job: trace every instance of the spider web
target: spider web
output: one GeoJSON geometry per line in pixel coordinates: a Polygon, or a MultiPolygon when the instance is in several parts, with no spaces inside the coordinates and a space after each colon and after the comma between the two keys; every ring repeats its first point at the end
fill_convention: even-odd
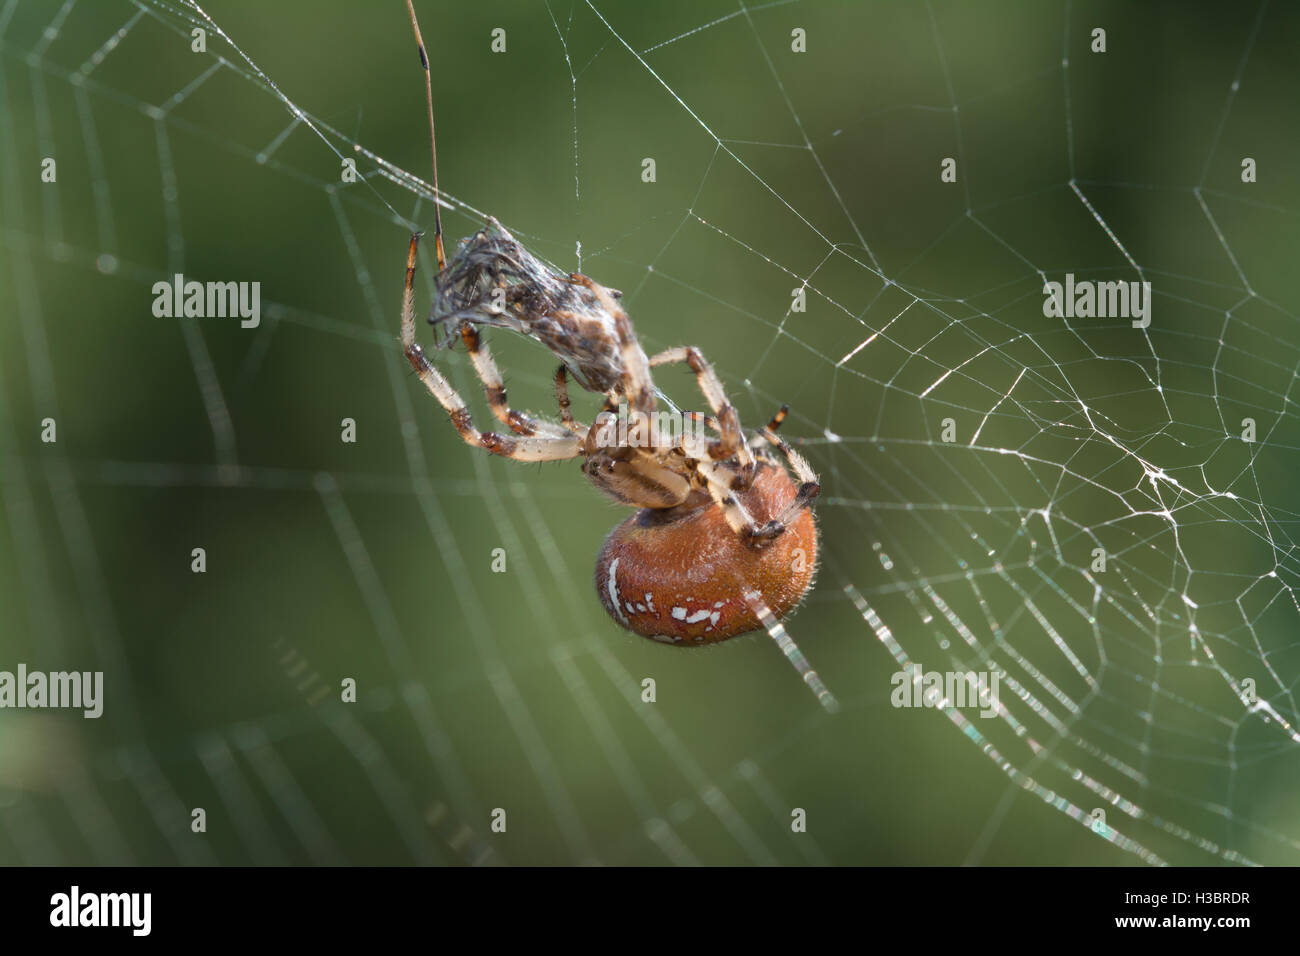
{"type": "MultiPolygon", "coordinates": [[[[434,66],[447,239],[471,234],[490,212],[540,256],[620,289],[647,350],[694,343],[711,359],[750,428],[789,401],[788,434],[822,476],[823,557],[815,592],[787,625],[844,708],[826,716],[762,634],[687,654],[623,634],[604,617],[589,578],[602,535],[622,517],[567,465],[532,467],[469,453],[405,367],[395,341],[406,238],[433,220],[420,81],[403,10],[141,1],[129,5],[6,1],[0,5],[0,182],[5,248],[0,336],[1,666],[105,671],[104,718],[0,712],[0,859],[6,862],[833,863],[1297,863],[1300,639],[1294,497],[1300,306],[1288,273],[1300,202],[1284,173],[1300,144],[1281,122],[1295,78],[1280,4],[1193,16],[1168,7],[1019,3],[994,13],[957,4],[669,3],[420,4],[434,66]],[[152,317],[152,284],[178,272],[203,280],[262,282],[262,323],[152,317]],[[1043,316],[1043,282],[1077,278],[1152,282],[1152,322],[1043,316]],[[995,717],[945,699],[938,708],[893,708],[891,675],[914,661],[927,670],[997,672],[1003,688],[995,717]],[[58,185],[39,182],[40,158],[58,158],[58,185]],[[342,678],[357,680],[357,703],[338,702],[342,678]],[[1246,156],[1259,162],[1259,183],[1240,181],[1246,156]],[[38,440],[44,418],[57,420],[58,442],[38,440]],[[191,832],[192,808],[207,810],[207,833],[191,832]],[[1090,51],[1095,27],[1108,30],[1108,52],[1090,51]],[[192,548],[205,548],[208,570],[191,572],[192,548]]],[[[550,355],[500,334],[492,342],[517,406],[549,414],[550,355]]],[[[437,354],[463,396],[479,395],[462,353],[437,354]]],[[[658,384],[681,407],[699,407],[690,377],[664,374],[658,384]]],[[[427,308],[433,271],[427,243],[417,284],[427,308]]]]}

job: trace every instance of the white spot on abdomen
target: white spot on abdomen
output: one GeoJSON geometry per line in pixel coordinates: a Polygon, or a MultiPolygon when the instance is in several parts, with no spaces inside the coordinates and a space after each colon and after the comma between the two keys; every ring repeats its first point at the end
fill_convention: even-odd
{"type": "Polygon", "coordinates": [[[620,558],[615,558],[610,565],[607,580],[607,590],[611,606],[620,622],[626,625],[628,621],[622,610],[617,584],[616,573],[620,558]]]}
{"type": "Polygon", "coordinates": [[[710,617],[710,613],[707,609],[691,613],[687,607],[676,606],[671,609],[671,616],[676,620],[682,621],[689,624],[697,623],[710,617]]]}

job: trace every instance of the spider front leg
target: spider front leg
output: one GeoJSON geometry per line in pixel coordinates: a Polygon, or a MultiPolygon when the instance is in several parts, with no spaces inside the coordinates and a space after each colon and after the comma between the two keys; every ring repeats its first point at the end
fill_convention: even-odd
{"type": "Polygon", "coordinates": [[[736,456],[740,460],[741,473],[747,483],[752,480],[756,462],[750,449],[744,439],[735,408],[729,401],[715,372],[696,347],[679,347],[666,350],[650,358],[649,363],[651,367],[675,363],[686,363],[695,374],[700,390],[713,411],[721,438],[709,443],[709,457],[716,461],[736,456]]]}
{"type": "Polygon", "coordinates": [[[557,402],[564,427],[575,434],[585,436],[588,430],[587,426],[575,420],[572,414],[571,403],[567,386],[568,370],[562,363],[557,369],[554,379],[554,385],[557,402]]]}
{"type": "MultiPolygon", "coordinates": [[[[820,493],[820,484],[817,476],[805,458],[797,452],[786,442],[773,433],[770,425],[758,430],[758,435],[779,449],[786,458],[799,482],[795,497],[773,519],[762,525],[755,521],[734,494],[752,485],[752,475],[747,477],[743,470],[727,462],[712,462],[705,459],[699,442],[684,442],[683,449],[688,455],[696,459],[696,466],[716,503],[722,508],[728,523],[736,533],[759,542],[769,541],[781,534],[820,493]]],[[[784,408],[774,420],[779,424],[784,415],[784,408]]]]}
{"type": "Polygon", "coordinates": [[[503,380],[487,346],[483,341],[479,332],[470,322],[463,322],[459,329],[476,372],[484,385],[488,402],[495,417],[517,434],[525,436],[543,435],[550,437],[568,437],[568,430],[551,422],[539,421],[510,407],[503,380]]]}
{"type": "Polygon", "coordinates": [[[419,235],[412,234],[409,246],[401,318],[401,342],[407,359],[427,389],[445,409],[463,440],[468,444],[485,449],[494,454],[522,461],[544,461],[570,459],[582,456],[581,445],[575,435],[511,437],[489,432],[479,432],[474,426],[469,412],[460,396],[440,372],[428,360],[423,350],[415,341],[415,315],[413,286],[419,235]]]}
{"type": "MultiPolygon", "coordinates": [[[[789,409],[788,404],[783,404],[770,421],[766,427],[768,431],[775,433],[780,427],[788,415],[789,409]]],[[[762,431],[761,429],[756,434],[756,438],[762,431]]]]}
{"type": "Polygon", "coordinates": [[[776,518],[761,525],[755,520],[734,492],[742,487],[743,475],[732,467],[701,458],[695,462],[696,469],[704,480],[707,489],[717,505],[721,508],[728,524],[737,535],[761,545],[774,539],[786,530],[786,522],[776,518]]]}
{"type": "Polygon", "coordinates": [[[797,452],[782,438],[776,435],[774,430],[784,419],[788,410],[788,406],[783,406],[769,425],[759,430],[761,436],[780,450],[793,469],[800,484],[795,497],[775,520],[783,526],[789,524],[803,508],[808,507],[821,491],[818,477],[805,458],[797,452]]]}

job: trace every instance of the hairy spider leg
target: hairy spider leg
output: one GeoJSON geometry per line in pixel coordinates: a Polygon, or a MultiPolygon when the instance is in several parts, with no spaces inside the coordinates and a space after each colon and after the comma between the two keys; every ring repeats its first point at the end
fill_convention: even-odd
{"type": "Polygon", "coordinates": [[[401,316],[401,341],[407,359],[428,390],[445,409],[463,440],[468,444],[485,449],[494,454],[522,461],[544,461],[571,459],[582,456],[581,444],[575,435],[556,436],[514,437],[479,431],[473,425],[470,413],[458,393],[426,357],[423,350],[415,341],[414,278],[419,237],[418,233],[412,235],[409,246],[401,316]]]}
{"type": "Polygon", "coordinates": [[[729,526],[740,536],[759,544],[774,539],[785,531],[786,523],[774,519],[762,525],[755,520],[734,493],[739,487],[740,473],[722,463],[716,463],[702,457],[694,462],[695,468],[705,482],[707,489],[717,505],[721,508],[729,526]]]}
{"type": "Polygon", "coordinates": [[[741,430],[737,413],[728,399],[716,374],[699,349],[690,346],[668,349],[648,359],[651,367],[677,363],[686,363],[695,375],[701,391],[714,413],[720,438],[710,443],[708,454],[715,461],[736,457],[740,459],[741,473],[748,487],[757,464],[741,430]]]}
{"type": "Polygon", "coordinates": [[[581,436],[585,436],[587,432],[587,426],[575,420],[572,413],[567,381],[568,373],[567,365],[561,364],[557,369],[554,378],[554,385],[557,402],[564,427],[581,436]]]}
{"type": "Polygon", "coordinates": [[[527,436],[569,437],[569,430],[550,422],[537,420],[509,406],[505,387],[499,370],[478,330],[470,322],[463,322],[460,331],[475,369],[484,386],[488,402],[495,417],[517,434],[527,436]]]}
{"type": "MultiPolygon", "coordinates": [[[[771,444],[780,450],[790,464],[800,483],[796,496],[775,520],[783,525],[793,521],[801,509],[808,507],[820,492],[820,484],[816,474],[803,456],[797,452],[782,438],[775,434],[771,425],[760,429],[760,434],[771,444]]],[[[787,407],[783,407],[774,420],[778,425],[784,419],[787,407]]]]}

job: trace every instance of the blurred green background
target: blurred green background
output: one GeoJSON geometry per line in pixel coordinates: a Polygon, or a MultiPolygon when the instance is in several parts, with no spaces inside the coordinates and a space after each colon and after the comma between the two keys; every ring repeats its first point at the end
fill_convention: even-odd
{"type": "MultiPolygon", "coordinates": [[[[451,242],[495,215],[542,257],[620,289],[647,349],[695,343],[711,358],[749,426],[790,402],[789,431],[822,474],[823,563],[817,589],[788,627],[845,707],[828,718],[763,635],[687,653],[624,634],[605,617],[590,584],[596,550],[622,516],[568,464],[529,466],[470,453],[405,366],[395,340],[406,242],[412,225],[432,232],[432,205],[380,167],[429,178],[423,88],[403,4],[212,2],[209,23],[179,3],[0,3],[0,227],[0,668],[104,670],[105,717],[0,711],[0,862],[695,863],[1295,863],[1300,856],[1294,690],[1300,665],[1293,547],[1298,346],[1295,9],[1248,4],[962,3],[462,2],[417,4],[434,68],[444,226],[451,242]],[[939,713],[890,707],[895,658],[864,619],[854,595],[876,611],[906,654],[928,667],[1008,668],[1020,683],[1002,694],[1017,719],[959,727],[939,713]],[[1132,280],[1137,274],[1070,185],[1074,183],[1156,288],[1149,336],[1121,321],[1044,319],[1040,273],[1132,280]],[[191,278],[261,282],[263,324],[154,318],[151,284],[180,270],[191,278]],[[1228,680],[1254,679],[1274,716],[1248,714],[1228,680]],[[1092,833],[1081,819],[1102,806],[1116,832],[1092,833]],[[808,283],[808,311],[790,312],[791,288],[808,283]],[[1088,572],[1097,546],[1114,556],[1104,576],[1088,572]],[[341,158],[355,158],[364,182],[341,182],[341,158]],[[192,20],[207,28],[207,52],[191,51],[192,20]],[[40,182],[42,157],[57,157],[57,184],[40,182]],[[337,702],[343,678],[357,680],[358,703],[337,702]],[[958,182],[939,182],[942,158],[957,159],[958,182]],[[1246,416],[1258,420],[1257,443],[1237,439],[1246,416]],[[789,832],[794,807],[807,810],[808,833],[789,832]],[[1257,160],[1258,183],[1240,182],[1244,156],[1257,160]],[[43,418],[57,419],[57,443],[39,441],[43,418]],[[207,833],[190,832],[193,807],[207,810],[207,833]],[[1089,52],[1093,28],[1107,30],[1107,52],[1089,52]]],[[[532,343],[493,336],[515,405],[550,414],[552,358],[532,343]]],[[[488,413],[461,351],[437,356],[480,418],[488,413]]],[[[685,407],[699,407],[689,375],[666,371],[658,383],[685,407]]],[[[419,302],[427,310],[432,266],[425,244],[419,302]]]]}

